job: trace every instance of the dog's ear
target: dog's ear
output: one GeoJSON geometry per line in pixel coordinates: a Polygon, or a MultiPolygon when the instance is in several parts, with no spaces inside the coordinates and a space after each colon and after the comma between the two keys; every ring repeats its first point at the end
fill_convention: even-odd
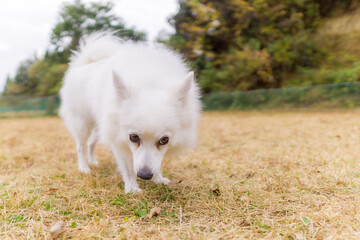
{"type": "Polygon", "coordinates": [[[114,71],[112,71],[113,84],[115,88],[115,90],[118,96],[122,98],[126,98],[129,97],[129,94],[123,83],[123,82],[119,75],[114,71]]]}
{"type": "Polygon", "coordinates": [[[183,102],[185,101],[191,88],[194,78],[194,72],[192,71],[186,75],[185,80],[183,84],[178,93],[178,99],[183,102]]]}

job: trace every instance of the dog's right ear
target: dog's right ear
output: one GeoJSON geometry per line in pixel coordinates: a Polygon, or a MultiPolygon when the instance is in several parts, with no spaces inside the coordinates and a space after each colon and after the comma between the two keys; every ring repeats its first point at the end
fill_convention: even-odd
{"type": "Polygon", "coordinates": [[[194,80],[194,72],[191,71],[186,75],[185,80],[183,85],[178,92],[178,99],[182,102],[184,102],[186,99],[188,95],[194,80]]]}
{"type": "Polygon", "coordinates": [[[129,94],[123,83],[123,82],[119,75],[114,71],[112,71],[113,84],[116,92],[118,96],[122,98],[126,98],[129,97],[129,94]]]}

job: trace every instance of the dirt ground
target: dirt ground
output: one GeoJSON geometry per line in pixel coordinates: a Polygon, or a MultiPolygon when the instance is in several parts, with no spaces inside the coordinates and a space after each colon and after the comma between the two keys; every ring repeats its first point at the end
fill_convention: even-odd
{"type": "Polygon", "coordinates": [[[197,148],[176,158],[166,159],[163,163],[163,175],[173,180],[169,186],[155,185],[151,182],[139,180],[143,193],[134,195],[124,194],[122,179],[117,172],[113,156],[107,148],[98,145],[97,154],[100,165],[92,168],[91,174],[80,173],[77,168],[74,142],[58,118],[0,119],[0,239],[51,239],[50,228],[56,221],[63,220],[63,227],[58,238],[87,239],[297,239],[360,239],[360,110],[343,111],[303,112],[249,112],[205,113],[201,121],[199,132],[199,143],[197,148]],[[155,206],[160,208],[155,216],[147,215],[155,206]]]}

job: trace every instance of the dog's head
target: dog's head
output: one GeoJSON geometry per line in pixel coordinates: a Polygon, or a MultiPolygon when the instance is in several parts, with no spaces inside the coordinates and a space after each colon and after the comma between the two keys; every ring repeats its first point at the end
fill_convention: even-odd
{"type": "Polygon", "coordinates": [[[128,147],[132,154],[133,166],[134,170],[138,177],[145,179],[150,179],[160,174],[162,161],[166,153],[171,149],[175,148],[184,141],[183,136],[186,130],[186,124],[187,120],[184,121],[184,114],[182,111],[187,103],[190,91],[194,82],[194,76],[193,72],[188,73],[183,79],[182,84],[171,89],[151,88],[147,89],[142,88],[134,90],[125,86],[121,78],[117,74],[113,72],[113,80],[114,86],[118,100],[122,102],[119,123],[122,129],[121,134],[122,143],[128,147]]]}

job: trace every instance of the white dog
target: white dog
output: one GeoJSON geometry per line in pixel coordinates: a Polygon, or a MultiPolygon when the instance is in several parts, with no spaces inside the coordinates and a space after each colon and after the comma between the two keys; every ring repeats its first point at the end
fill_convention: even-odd
{"type": "Polygon", "coordinates": [[[60,93],[62,102],[60,110],[60,114],[68,129],[75,139],[77,148],[79,170],[86,173],[90,171],[85,154],[86,143],[87,143],[89,164],[98,165],[94,152],[95,146],[98,141],[109,146],[115,156],[118,168],[125,184],[125,192],[140,192],[135,176],[145,179],[150,179],[154,182],[167,184],[171,181],[161,175],[161,164],[165,155],[179,152],[195,145],[197,137],[197,127],[201,109],[199,89],[194,79],[194,75],[189,69],[180,55],[162,46],[147,46],[139,43],[125,42],[108,33],[95,33],[86,38],[81,42],[79,50],[73,56],[64,79],[64,85],[60,93]]]}

